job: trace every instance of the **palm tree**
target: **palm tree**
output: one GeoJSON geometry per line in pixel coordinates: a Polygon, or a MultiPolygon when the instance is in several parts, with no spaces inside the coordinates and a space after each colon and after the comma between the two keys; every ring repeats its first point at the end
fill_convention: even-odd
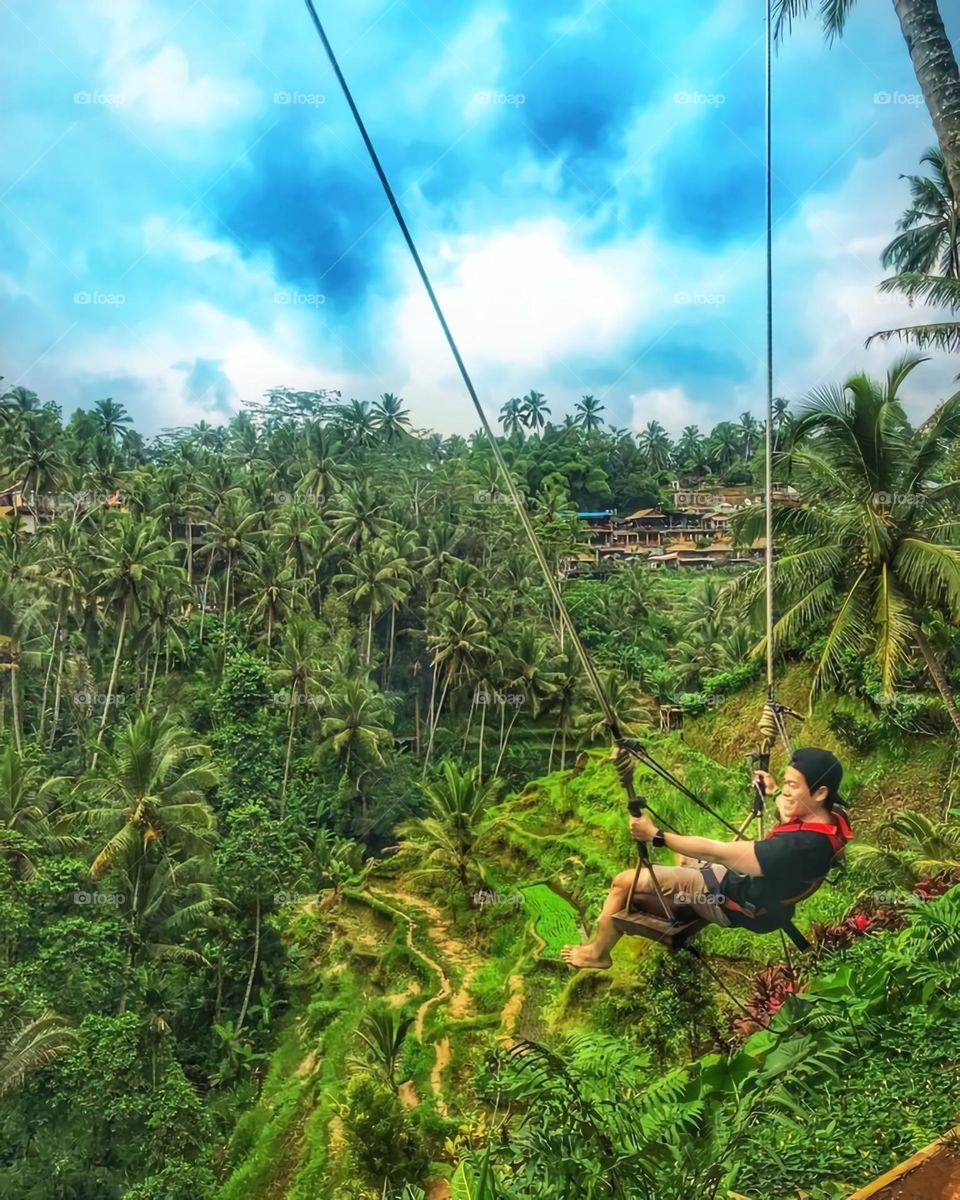
{"type": "Polygon", "coordinates": [[[705,469],[705,450],[704,441],[697,425],[685,426],[675,449],[675,455],[678,468],[682,470],[693,470],[699,475],[701,466],[705,469]]]}
{"type": "Polygon", "coordinates": [[[396,1071],[407,1034],[415,1022],[412,1016],[402,1017],[395,1008],[379,1007],[366,1013],[356,1031],[357,1037],[364,1043],[377,1066],[382,1070],[391,1089],[397,1092],[396,1071]]]}
{"type": "Polygon", "coordinates": [[[953,883],[960,879],[960,822],[948,819],[933,819],[910,809],[903,809],[879,827],[872,844],[859,844],[851,860],[875,885],[897,886],[910,892],[922,879],[937,878],[953,883]]]}
{"type": "Polygon", "coordinates": [[[11,701],[11,719],[15,747],[19,752],[22,748],[23,725],[20,701],[20,672],[31,655],[38,633],[44,623],[45,602],[26,581],[3,579],[0,583],[0,680],[8,678],[11,701]]]}
{"type": "Polygon", "coordinates": [[[932,167],[931,175],[907,176],[913,202],[898,222],[898,235],[882,252],[882,265],[899,273],[919,272],[960,279],[960,206],[947,176],[942,153],[936,148],[930,148],[921,157],[921,163],[932,167]]]}
{"type": "Polygon", "coordinates": [[[711,433],[709,440],[709,452],[711,460],[721,472],[727,471],[738,460],[742,443],[741,433],[738,427],[731,422],[724,421],[717,424],[711,433]]]}
{"type": "Polygon", "coordinates": [[[378,497],[373,496],[367,483],[348,484],[337,497],[335,506],[330,509],[329,515],[332,521],[334,544],[345,546],[356,553],[371,540],[382,537],[395,525],[386,515],[386,504],[378,497]]]}
{"type": "Polygon", "coordinates": [[[409,411],[403,407],[403,401],[391,393],[384,393],[373,406],[374,425],[377,436],[382,443],[390,445],[409,435],[410,429],[409,411]]]}
{"type": "Polygon", "coordinates": [[[320,726],[319,752],[329,750],[334,753],[347,777],[352,781],[361,801],[361,817],[366,818],[366,793],[361,784],[372,763],[381,766],[385,764],[384,751],[394,743],[391,728],[393,714],[384,697],[365,679],[354,676],[340,679],[325,690],[324,711],[320,726]]]}
{"type": "Polygon", "coordinates": [[[0,1096],[7,1095],[17,1090],[28,1076],[49,1066],[72,1048],[76,1040],[76,1034],[60,1015],[48,1009],[40,1017],[26,1022],[8,1031],[0,1048],[0,1096]]]}
{"type": "Polygon", "coordinates": [[[132,425],[132,419],[127,413],[123,405],[115,402],[110,397],[96,402],[93,413],[97,432],[110,442],[122,441],[127,430],[123,427],[132,425]]]}
{"type": "MultiPolygon", "coordinates": [[[[954,194],[960,196],[960,71],[938,7],[937,0],[893,0],[893,5],[929,112],[932,119],[954,194]]],[[[856,0],[820,0],[819,9],[825,32],[831,41],[841,37],[856,0]]],[[[778,39],[789,29],[796,18],[808,14],[813,0],[775,0],[775,33],[778,39]]]]}
{"type": "Polygon", "coordinates": [[[405,593],[404,589],[409,580],[409,569],[401,559],[397,558],[383,541],[377,540],[368,543],[355,558],[349,561],[344,572],[334,576],[333,583],[344,587],[346,596],[351,606],[367,612],[367,629],[365,663],[368,667],[372,665],[374,620],[384,611],[395,607],[405,593]]]}
{"type": "Polygon", "coordinates": [[[779,448],[784,432],[789,428],[792,418],[790,412],[790,402],[782,397],[773,397],[773,419],[774,449],[779,448]]]}
{"type": "Polygon", "coordinates": [[[484,881],[484,860],[503,830],[508,815],[496,804],[501,783],[495,779],[482,783],[475,768],[463,769],[450,760],[443,760],[440,779],[423,785],[427,815],[403,822],[397,829],[402,838],[399,850],[419,864],[414,873],[418,877],[435,877],[454,881],[468,896],[472,875],[484,881]]]}
{"type": "MultiPolygon", "coordinates": [[[[137,520],[129,513],[120,513],[108,526],[99,543],[91,545],[90,556],[93,580],[93,594],[103,606],[104,624],[119,614],[120,623],[116,635],[116,647],[96,743],[100,747],[106,726],[128,628],[138,620],[146,604],[154,600],[163,589],[171,585],[173,548],[161,534],[156,518],[137,520]]],[[[95,749],[91,766],[96,766],[97,753],[95,749]]]]}
{"type": "Polygon", "coordinates": [[[741,440],[741,455],[745,460],[750,458],[755,450],[762,427],[754,415],[747,410],[739,416],[739,429],[741,440]]]}
{"type": "Polygon", "coordinates": [[[449,688],[458,680],[466,677],[490,656],[492,650],[489,627],[476,607],[470,603],[456,601],[447,605],[435,604],[427,632],[427,646],[431,654],[432,679],[430,699],[429,735],[423,768],[425,774],[431,758],[436,730],[449,688]],[[436,693],[441,675],[444,683],[438,700],[436,693]]]}
{"type": "Polygon", "coordinates": [[[601,428],[603,423],[601,415],[605,410],[605,406],[598,401],[593,395],[584,395],[575,407],[576,417],[576,424],[587,433],[593,432],[601,428]]]}
{"type": "Polygon", "coordinates": [[[199,949],[186,943],[208,924],[213,913],[223,904],[209,878],[210,863],[200,856],[179,861],[155,847],[145,852],[135,849],[125,852],[112,864],[111,879],[119,886],[124,897],[123,912],[127,926],[129,969],[147,962],[180,963],[209,968],[210,963],[199,949]]]}
{"type": "Polygon", "coordinates": [[[545,401],[543,394],[531,390],[520,402],[521,408],[521,420],[525,426],[536,431],[542,430],[545,424],[545,418],[550,415],[551,410],[545,401]]]}
{"type": "MultiPolygon", "coordinates": [[[[614,668],[608,668],[600,671],[600,682],[609,705],[620,720],[621,726],[627,732],[632,727],[650,723],[650,710],[636,683],[628,679],[623,672],[614,668]]],[[[584,745],[588,746],[610,736],[605,714],[591,692],[586,699],[584,708],[574,723],[584,745]]]]}
{"type": "Polygon", "coordinates": [[[522,438],[524,423],[524,410],[523,401],[518,398],[512,398],[502,406],[500,412],[500,421],[508,438],[515,439],[522,438]]]}
{"type": "Polygon", "coordinates": [[[308,502],[300,503],[294,502],[282,505],[271,525],[270,534],[275,539],[289,566],[294,580],[309,579],[315,571],[329,537],[316,505],[308,502]]]}
{"type": "Polygon", "coordinates": [[[348,474],[347,468],[337,463],[333,456],[334,444],[327,430],[317,422],[309,422],[304,426],[299,453],[302,475],[302,488],[309,495],[328,498],[341,491],[348,474]]]}
{"type": "Polygon", "coordinates": [[[48,825],[48,796],[57,790],[56,783],[39,764],[25,758],[12,746],[8,746],[0,752],[0,836],[6,830],[15,836],[9,839],[0,837],[0,852],[11,861],[18,876],[25,879],[35,877],[36,868],[30,856],[30,850],[21,842],[45,844],[50,848],[64,849],[69,839],[52,837],[48,825]]]}
{"type": "Polygon", "coordinates": [[[7,443],[2,452],[0,468],[14,480],[21,483],[26,496],[37,498],[57,491],[66,471],[67,464],[62,446],[51,438],[50,431],[43,422],[28,419],[23,422],[18,431],[7,443]]]}
{"type": "Polygon", "coordinates": [[[222,611],[222,641],[226,642],[230,604],[232,592],[232,578],[234,569],[238,563],[252,560],[264,513],[252,509],[246,497],[232,492],[227,495],[224,504],[206,521],[205,540],[197,554],[208,556],[208,562],[204,592],[204,608],[211,570],[215,561],[221,562],[225,568],[222,611]]]}
{"type": "Polygon", "coordinates": [[[238,572],[247,588],[247,594],[238,606],[249,608],[254,619],[263,623],[267,660],[271,657],[275,627],[288,620],[293,612],[302,605],[303,586],[296,579],[292,570],[278,546],[268,543],[257,551],[238,572]]]}
{"type": "Polygon", "coordinates": [[[195,741],[190,733],[171,718],[143,712],[119,730],[111,748],[103,751],[103,765],[80,779],[74,791],[87,803],[81,818],[86,827],[108,838],[96,854],[90,870],[94,879],[103,876],[119,859],[135,863],[142,860],[151,846],[165,853],[177,852],[190,856],[209,854],[216,822],[205,796],[219,779],[215,769],[199,760],[209,757],[209,747],[195,741]]]}
{"type": "Polygon", "coordinates": [[[271,677],[271,682],[289,688],[288,709],[288,734],[281,794],[281,805],[285,796],[289,775],[295,731],[300,710],[310,696],[319,673],[316,630],[315,623],[302,617],[294,617],[284,625],[279,655],[279,665],[271,677]]]}
{"type": "Polygon", "coordinates": [[[355,449],[364,449],[376,444],[378,437],[378,421],[369,403],[351,400],[348,405],[341,406],[336,410],[335,427],[345,443],[355,449]]]}
{"type": "Polygon", "coordinates": [[[638,437],[638,445],[647,458],[652,469],[656,472],[664,470],[669,466],[672,448],[670,439],[662,425],[656,420],[648,422],[638,437]]]}
{"type": "MultiPolygon", "coordinates": [[[[811,700],[829,674],[838,671],[843,651],[864,654],[871,650],[881,670],[884,692],[891,695],[898,670],[917,649],[959,733],[960,715],[946,676],[923,630],[923,622],[938,611],[954,623],[960,616],[960,551],[957,547],[955,512],[960,483],[937,481],[947,450],[960,439],[960,392],[944,403],[920,433],[909,426],[898,396],[900,386],[923,359],[908,356],[893,366],[882,384],[858,374],[839,387],[821,387],[812,392],[798,419],[789,458],[807,502],[801,507],[776,506],[776,531],[784,546],[777,565],[778,608],[781,614],[774,629],[777,643],[788,645],[826,625],[828,635],[815,672],[811,700]]],[[[762,604],[762,570],[734,580],[725,594],[726,603],[741,597],[756,612],[762,604]]],[[[751,539],[761,533],[763,513],[748,510],[732,518],[737,539],[751,539]]],[[[766,638],[753,648],[761,652],[766,638]]]]}

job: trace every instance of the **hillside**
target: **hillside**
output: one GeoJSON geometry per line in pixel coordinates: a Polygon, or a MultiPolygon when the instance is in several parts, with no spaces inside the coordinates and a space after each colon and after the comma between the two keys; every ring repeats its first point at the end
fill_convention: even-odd
{"type": "MultiPolygon", "coordinates": [[[[695,958],[672,955],[645,941],[625,939],[617,946],[613,971],[572,974],[552,953],[550,914],[524,903],[520,889],[540,879],[557,889],[558,922],[568,896],[579,918],[593,919],[610,876],[632,860],[619,785],[603,754],[590,754],[575,769],[538,779],[509,800],[510,822],[490,863],[486,887],[492,895],[481,909],[447,905],[449,894],[425,892],[394,857],[377,864],[363,888],[348,888],[338,900],[327,894],[284,909],[277,919],[289,948],[296,999],[269,1067],[261,1101],[240,1120],[228,1151],[231,1173],[220,1200],[300,1200],[368,1194],[354,1189],[355,1161],[344,1133],[343,1080],[363,1048],[354,1030],[369,1007],[386,1006],[413,1018],[396,1070],[400,1098],[436,1162],[429,1197],[449,1195],[445,1182],[468,1145],[482,1145],[491,1111],[491,1053],[522,1038],[557,1045],[564,1035],[608,1037],[661,1072],[690,1062],[720,1045],[735,1051],[730,1024],[739,1012],[695,958]]],[[[794,1183],[817,1184],[804,1195],[832,1197],[826,1177],[836,1170],[843,1185],[859,1185],[948,1127],[960,1102],[960,1070],[941,1077],[937,1093],[896,1084],[903,1025],[897,1039],[879,1029],[870,1062],[858,1064],[872,1078],[888,1080],[869,1120],[844,1137],[846,1145],[823,1165],[793,1137],[783,1190],[770,1189],[773,1161],[763,1163],[754,1200],[795,1196],[794,1183]]],[[[654,754],[730,819],[744,814],[747,774],[741,760],[762,690],[752,687],[709,715],[689,720],[683,733],[647,739],[654,754]]],[[[860,836],[868,837],[892,796],[921,810],[937,806],[949,766],[949,746],[919,739],[897,755],[855,754],[838,745],[849,765],[851,806],[860,836]]],[[[758,968],[783,959],[779,938],[711,928],[701,936],[701,947],[726,986],[744,1000],[758,968]]],[[[837,922],[854,906],[859,884],[847,877],[804,904],[802,924],[837,922]]],[[[710,819],[651,776],[642,785],[654,806],[690,832],[707,832],[710,819]]],[[[804,740],[836,744],[826,727],[830,705],[818,705],[803,732],[804,740]]],[[[936,1056],[936,1038],[958,1036],[944,1024],[924,1030],[916,1054],[936,1056]]],[[[835,1097],[836,1105],[854,1104],[863,1080],[854,1070],[835,1097]]],[[[783,696],[800,704],[804,680],[798,670],[785,678],[783,696]]],[[[821,986],[837,973],[836,956],[826,955],[814,967],[821,986]]],[[[883,947],[908,933],[879,933],[865,940],[883,947]]]]}

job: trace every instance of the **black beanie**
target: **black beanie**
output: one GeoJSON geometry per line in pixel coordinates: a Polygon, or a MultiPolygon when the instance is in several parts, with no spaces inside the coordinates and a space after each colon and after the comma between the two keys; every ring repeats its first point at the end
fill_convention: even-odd
{"type": "Polygon", "coordinates": [[[811,794],[816,792],[822,785],[828,788],[827,806],[831,808],[836,804],[843,805],[843,800],[839,793],[839,788],[843,773],[842,766],[834,754],[822,748],[808,747],[795,750],[790,763],[794,767],[804,776],[811,794]]]}

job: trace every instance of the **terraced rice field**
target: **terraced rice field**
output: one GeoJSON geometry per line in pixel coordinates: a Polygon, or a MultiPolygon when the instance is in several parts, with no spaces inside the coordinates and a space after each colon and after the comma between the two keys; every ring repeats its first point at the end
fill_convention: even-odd
{"type": "Polygon", "coordinates": [[[545,883],[536,883],[520,889],[535,932],[545,945],[539,954],[543,958],[559,960],[561,947],[572,943],[577,944],[583,939],[579,915],[573,905],[545,883]]]}

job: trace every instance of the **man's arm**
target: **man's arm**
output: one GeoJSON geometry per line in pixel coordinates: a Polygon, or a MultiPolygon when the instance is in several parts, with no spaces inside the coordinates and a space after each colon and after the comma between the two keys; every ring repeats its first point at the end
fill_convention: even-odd
{"type": "MultiPolygon", "coordinates": [[[[664,846],[680,854],[725,866],[742,874],[759,877],[763,874],[755,849],[754,842],[744,840],[725,842],[673,833],[664,833],[664,846]]],[[[645,814],[630,819],[630,832],[635,839],[649,842],[657,831],[657,827],[649,816],[645,814]]]]}
{"type": "Polygon", "coordinates": [[[665,833],[664,842],[666,847],[683,855],[719,864],[739,873],[751,876],[759,876],[763,873],[755,851],[754,842],[743,840],[728,842],[671,833],[665,833]]]}

